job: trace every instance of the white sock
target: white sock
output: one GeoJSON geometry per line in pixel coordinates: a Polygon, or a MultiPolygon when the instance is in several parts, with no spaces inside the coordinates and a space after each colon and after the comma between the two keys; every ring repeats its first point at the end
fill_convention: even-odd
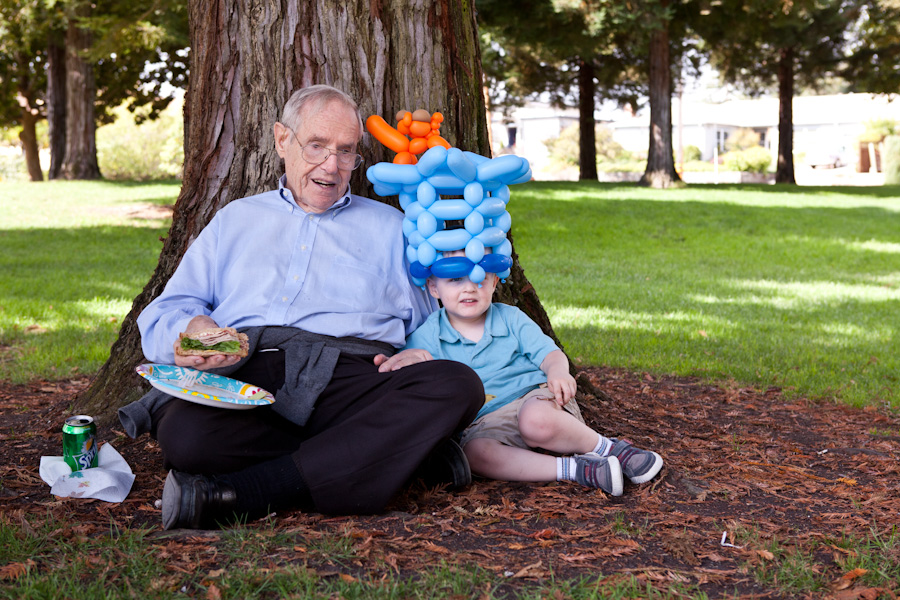
{"type": "Polygon", "coordinates": [[[597,444],[592,452],[599,454],[601,456],[608,456],[613,445],[613,442],[609,439],[599,434],[598,435],[599,439],[597,444]]]}
{"type": "Polygon", "coordinates": [[[575,477],[576,463],[573,457],[556,457],[557,473],[557,481],[576,481],[575,477]]]}

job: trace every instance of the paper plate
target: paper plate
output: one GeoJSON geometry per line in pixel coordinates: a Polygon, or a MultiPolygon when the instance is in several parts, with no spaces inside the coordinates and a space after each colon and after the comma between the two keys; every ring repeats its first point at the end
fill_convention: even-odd
{"type": "Polygon", "coordinates": [[[152,386],[170,395],[189,401],[205,405],[229,409],[249,409],[273,404],[275,399],[271,394],[262,388],[227,377],[190,368],[171,365],[151,364],[143,364],[135,368],[138,374],[148,380],[152,386]]]}

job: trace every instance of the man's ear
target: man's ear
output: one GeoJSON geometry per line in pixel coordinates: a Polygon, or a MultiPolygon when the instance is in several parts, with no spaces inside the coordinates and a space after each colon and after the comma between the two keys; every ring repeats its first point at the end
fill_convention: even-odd
{"type": "Polygon", "coordinates": [[[286,151],[286,146],[288,145],[291,132],[286,126],[279,122],[275,122],[273,130],[274,131],[275,147],[278,154],[281,158],[284,158],[286,151]]]}
{"type": "Polygon", "coordinates": [[[426,285],[430,295],[436,299],[439,299],[439,295],[436,284],[433,278],[429,277],[426,281],[426,285]]]}

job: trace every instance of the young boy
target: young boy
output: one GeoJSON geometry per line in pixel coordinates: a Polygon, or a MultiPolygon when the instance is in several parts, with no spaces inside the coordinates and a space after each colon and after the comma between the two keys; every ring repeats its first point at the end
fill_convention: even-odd
{"type": "Polygon", "coordinates": [[[475,284],[467,277],[451,279],[431,277],[426,282],[429,293],[441,301],[443,308],[433,314],[408,337],[406,347],[428,350],[434,359],[452,359],[467,364],[477,372],[484,384],[487,401],[475,420],[463,433],[460,441],[473,473],[489,478],[512,481],[540,481],[570,480],[617,496],[623,493],[623,472],[634,484],[649,481],[661,470],[664,461],[657,453],[636,449],[629,441],[605,438],[586,425],[575,400],[576,382],[569,372],[567,356],[518,308],[502,304],[491,304],[498,277],[488,272],[482,284],[475,284]],[[557,455],[535,452],[536,447],[557,455]]]}

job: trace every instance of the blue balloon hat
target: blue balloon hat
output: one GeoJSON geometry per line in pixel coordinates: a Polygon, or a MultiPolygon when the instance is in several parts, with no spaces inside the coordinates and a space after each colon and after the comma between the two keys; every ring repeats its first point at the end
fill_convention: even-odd
{"type": "Polygon", "coordinates": [[[408,240],[407,255],[410,265],[410,273],[416,285],[424,285],[429,275],[445,278],[469,277],[474,283],[482,283],[487,272],[495,273],[502,279],[508,277],[512,266],[511,245],[507,238],[512,219],[506,207],[510,197],[509,186],[531,180],[531,170],[527,160],[514,155],[506,155],[492,159],[456,148],[435,146],[424,153],[414,165],[381,162],[369,167],[366,174],[379,196],[397,195],[404,214],[403,231],[408,240]],[[465,251],[465,256],[444,257],[443,252],[465,251]]]}

